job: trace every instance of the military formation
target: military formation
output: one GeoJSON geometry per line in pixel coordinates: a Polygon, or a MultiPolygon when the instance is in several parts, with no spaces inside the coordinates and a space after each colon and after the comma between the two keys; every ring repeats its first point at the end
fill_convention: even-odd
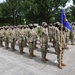
{"type": "Polygon", "coordinates": [[[50,60],[47,59],[48,48],[48,44],[49,42],[52,43],[55,50],[55,54],[57,55],[58,66],[61,70],[63,67],[63,66],[67,66],[63,63],[63,56],[65,48],[67,50],[68,50],[68,46],[67,46],[71,38],[71,44],[74,45],[75,43],[74,44],[75,36],[75,23],[73,22],[71,23],[72,27],[72,32],[71,32],[66,28],[58,22],[51,24],[53,23],[47,24],[46,22],[42,22],[42,24],[41,25],[35,24],[24,25],[12,26],[4,26],[0,27],[0,47],[5,47],[5,49],[9,49],[9,43],[12,51],[12,52],[16,51],[15,47],[16,43],[18,43],[19,51],[21,55],[24,54],[24,47],[28,47],[29,49],[29,58],[32,59],[34,57],[36,57],[36,54],[34,54],[34,49],[35,49],[38,47],[36,46],[37,44],[38,37],[39,39],[41,51],[41,58],[44,63],[45,63],[50,60]],[[40,28],[40,34],[38,31],[40,28]]]}

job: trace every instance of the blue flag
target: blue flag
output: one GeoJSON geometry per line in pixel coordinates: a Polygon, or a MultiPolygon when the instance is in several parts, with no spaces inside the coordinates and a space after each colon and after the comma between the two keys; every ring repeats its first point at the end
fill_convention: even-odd
{"type": "Polygon", "coordinates": [[[61,16],[61,24],[65,25],[63,26],[65,27],[71,31],[72,33],[72,28],[67,19],[65,13],[64,9],[62,9],[61,16]]]}

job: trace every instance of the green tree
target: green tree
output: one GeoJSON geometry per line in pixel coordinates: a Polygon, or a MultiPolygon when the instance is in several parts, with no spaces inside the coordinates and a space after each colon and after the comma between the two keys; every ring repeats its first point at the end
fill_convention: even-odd
{"type": "Polygon", "coordinates": [[[30,23],[35,23],[33,22],[40,23],[43,21],[45,21],[49,23],[49,22],[53,22],[61,20],[60,19],[60,9],[57,7],[61,6],[65,6],[65,5],[67,1],[68,0],[60,0],[62,1],[58,0],[7,0],[5,1],[7,2],[3,3],[3,7],[0,8],[0,11],[1,9],[3,13],[2,13],[4,17],[7,17],[5,18],[10,17],[11,17],[11,21],[10,22],[14,25],[19,24],[23,24],[24,21],[22,20],[25,19],[28,25],[29,22],[30,23]]]}

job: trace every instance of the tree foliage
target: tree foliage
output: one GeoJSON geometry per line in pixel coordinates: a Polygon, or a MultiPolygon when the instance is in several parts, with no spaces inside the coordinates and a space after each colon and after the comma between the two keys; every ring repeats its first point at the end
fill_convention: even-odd
{"type": "Polygon", "coordinates": [[[50,22],[60,21],[60,9],[57,7],[61,6],[65,6],[65,5],[67,1],[68,0],[6,0],[6,2],[1,3],[0,6],[0,11],[1,9],[0,14],[0,19],[2,17],[7,18],[11,18],[11,21],[10,19],[9,23],[14,25],[19,24],[23,24],[24,23],[24,19],[25,19],[27,24],[30,23],[42,23],[40,22],[45,21],[49,23],[50,22]]]}

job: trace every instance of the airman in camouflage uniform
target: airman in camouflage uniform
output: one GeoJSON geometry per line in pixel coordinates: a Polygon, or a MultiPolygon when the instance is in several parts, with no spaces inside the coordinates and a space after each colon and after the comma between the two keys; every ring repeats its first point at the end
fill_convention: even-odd
{"type": "Polygon", "coordinates": [[[34,54],[34,46],[35,36],[35,32],[34,32],[32,24],[29,24],[29,28],[30,28],[28,40],[29,46],[29,56],[30,58],[35,57],[36,57],[34,54]]]}
{"type": "Polygon", "coordinates": [[[75,23],[73,21],[71,25],[72,25],[72,27],[71,38],[71,45],[75,45],[74,41],[75,43],[75,23]]]}
{"type": "Polygon", "coordinates": [[[15,49],[16,37],[15,27],[11,26],[11,28],[9,34],[9,40],[11,44],[11,47],[12,51],[15,51],[15,49]]]}
{"type": "Polygon", "coordinates": [[[19,34],[18,41],[19,46],[20,54],[24,54],[23,50],[24,46],[24,36],[22,31],[22,27],[21,25],[18,33],[19,33],[18,36],[19,34]]]}
{"type": "Polygon", "coordinates": [[[0,28],[0,47],[3,47],[3,37],[2,28],[0,28]]]}
{"type": "Polygon", "coordinates": [[[24,47],[28,46],[27,45],[27,37],[28,35],[26,26],[23,26],[22,30],[24,37],[24,47]]]}
{"type": "Polygon", "coordinates": [[[33,31],[35,32],[35,36],[34,40],[35,38],[34,43],[34,48],[38,48],[36,46],[37,42],[38,32],[37,24],[33,24],[33,31]]]}
{"type": "Polygon", "coordinates": [[[48,41],[48,33],[47,29],[48,31],[47,27],[48,27],[46,22],[42,22],[41,35],[40,41],[41,47],[41,51],[42,55],[41,53],[42,57],[42,61],[45,63],[47,63],[45,62],[49,60],[46,58],[47,53],[48,41]]]}
{"type": "Polygon", "coordinates": [[[48,31],[49,37],[50,42],[52,42],[53,36],[53,27],[51,23],[50,23],[48,27],[48,31]]]}
{"type": "Polygon", "coordinates": [[[55,38],[55,49],[57,54],[58,66],[59,68],[62,69],[62,66],[67,66],[65,64],[63,64],[62,60],[63,60],[63,41],[65,40],[63,39],[63,33],[61,32],[61,27],[57,25],[58,28],[56,29],[56,33],[55,36],[56,38],[55,38]],[[61,42],[61,39],[62,39],[62,42],[61,42]],[[62,43],[62,44],[61,44],[62,43]]]}
{"type": "Polygon", "coordinates": [[[64,40],[64,48],[67,49],[68,49],[67,44],[68,46],[69,39],[69,35],[70,33],[68,29],[66,28],[65,27],[63,32],[64,40]]]}
{"type": "Polygon", "coordinates": [[[53,28],[53,47],[55,47],[55,41],[56,35],[55,37],[57,26],[56,28],[57,23],[54,23],[53,28]]]}
{"type": "Polygon", "coordinates": [[[8,49],[9,47],[9,37],[8,39],[9,32],[8,27],[5,27],[4,38],[5,44],[5,48],[8,49]]]}

